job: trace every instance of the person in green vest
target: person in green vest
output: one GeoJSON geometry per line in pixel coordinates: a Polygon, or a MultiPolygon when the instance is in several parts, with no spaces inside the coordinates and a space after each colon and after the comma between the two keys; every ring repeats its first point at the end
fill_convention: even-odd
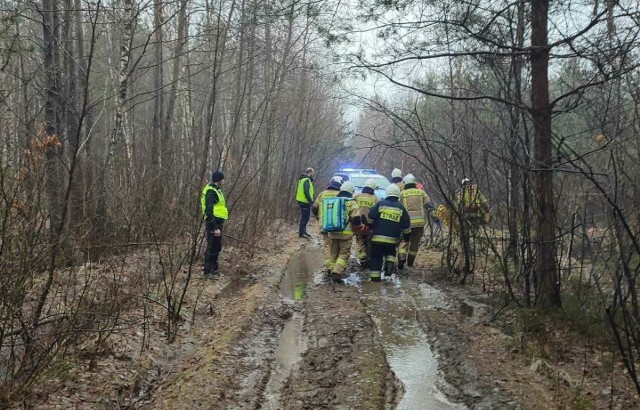
{"type": "Polygon", "coordinates": [[[212,173],[211,182],[204,187],[201,197],[201,206],[203,214],[205,218],[207,246],[204,259],[204,278],[212,278],[217,276],[219,272],[219,265],[218,260],[222,247],[222,231],[224,222],[228,219],[228,210],[226,205],[226,201],[221,189],[221,185],[224,179],[224,174],[220,171],[216,171],[212,173]]]}
{"type": "Polygon", "coordinates": [[[298,182],[296,197],[300,210],[301,215],[299,225],[299,238],[310,238],[311,236],[307,233],[306,228],[310,218],[311,206],[314,201],[314,192],[313,179],[315,172],[313,168],[307,168],[304,174],[301,175],[298,182]]]}

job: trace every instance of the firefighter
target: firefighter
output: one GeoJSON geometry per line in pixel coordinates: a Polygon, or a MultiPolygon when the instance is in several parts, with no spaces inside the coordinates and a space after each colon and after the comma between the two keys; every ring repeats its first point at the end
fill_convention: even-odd
{"type": "Polygon", "coordinates": [[[301,175],[298,181],[298,185],[296,195],[296,199],[300,209],[301,214],[299,226],[299,238],[308,238],[312,237],[306,232],[306,227],[310,217],[310,211],[311,205],[314,201],[314,192],[313,179],[315,172],[313,168],[307,168],[304,174],[301,175]]]}
{"type": "Polygon", "coordinates": [[[415,176],[411,174],[407,174],[403,179],[404,187],[400,195],[400,201],[409,214],[411,222],[411,232],[409,241],[401,241],[398,253],[398,268],[403,269],[405,261],[409,267],[413,266],[420,245],[420,241],[424,233],[427,215],[434,213],[434,207],[429,197],[424,190],[417,188],[415,176]]]}
{"type": "Polygon", "coordinates": [[[458,208],[462,223],[458,230],[458,252],[466,254],[470,252],[465,252],[465,248],[473,254],[475,253],[475,241],[478,236],[478,232],[481,225],[488,223],[490,218],[488,202],[479,190],[476,184],[473,184],[469,178],[464,178],[461,183],[462,188],[455,200],[455,204],[458,208]]]}
{"type": "Polygon", "coordinates": [[[402,172],[400,169],[396,168],[392,170],[391,177],[391,182],[396,185],[398,186],[398,187],[402,192],[403,186],[403,181],[402,172]]]}
{"type": "Polygon", "coordinates": [[[375,189],[378,189],[378,185],[373,178],[368,178],[365,182],[362,192],[359,193],[353,196],[359,207],[359,213],[362,219],[361,228],[356,233],[357,257],[362,267],[367,267],[370,254],[370,247],[371,231],[367,224],[367,216],[371,207],[372,207],[379,201],[375,193],[375,189]]]}
{"type": "Polygon", "coordinates": [[[464,178],[462,181],[462,188],[456,199],[456,203],[464,220],[473,230],[477,230],[478,227],[489,222],[490,216],[488,203],[486,199],[479,190],[477,185],[472,183],[469,178],[464,178]]]}
{"type": "Polygon", "coordinates": [[[201,197],[201,207],[205,220],[207,247],[205,253],[203,274],[205,278],[212,278],[218,275],[219,268],[218,258],[222,250],[222,230],[224,222],[228,219],[228,212],[225,199],[220,187],[224,179],[224,175],[221,171],[217,171],[212,174],[211,182],[204,187],[201,197]]]}
{"type": "Polygon", "coordinates": [[[385,268],[385,275],[390,276],[395,269],[396,257],[396,248],[401,236],[407,241],[409,240],[411,231],[411,225],[410,216],[399,200],[400,194],[400,190],[398,186],[394,184],[390,184],[386,189],[387,196],[384,200],[380,201],[370,209],[368,216],[368,222],[372,228],[370,265],[370,277],[372,282],[377,282],[381,281],[381,274],[383,263],[385,268]]]}
{"type": "Polygon", "coordinates": [[[345,213],[348,219],[347,226],[343,231],[337,232],[329,232],[328,236],[330,240],[330,258],[329,269],[331,273],[331,279],[336,282],[342,282],[344,272],[349,261],[354,230],[360,229],[361,221],[361,217],[357,203],[352,197],[354,190],[354,185],[349,181],[343,183],[337,196],[338,197],[348,198],[345,204],[345,213]]]}
{"type": "Polygon", "coordinates": [[[322,230],[322,201],[326,198],[334,197],[338,195],[341,186],[343,182],[342,177],[338,176],[335,176],[331,179],[328,187],[318,195],[311,208],[312,213],[318,219],[320,231],[323,239],[323,253],[325,260],[325,268],[330,272],[330,258],[329,239],[327,233],[322,230]]]}

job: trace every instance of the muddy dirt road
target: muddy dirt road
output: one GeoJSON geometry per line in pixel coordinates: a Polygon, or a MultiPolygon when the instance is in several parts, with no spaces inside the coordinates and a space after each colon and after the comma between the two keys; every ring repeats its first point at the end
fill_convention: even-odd
{"type": "MultiPolygon", "coordinates": [[[[185,302],[185,318],[175,343],[166,343],[160,309],[146,327],[133,312],[123,320],[144,325],[122,327],[111,339],[108,352],[93,371],[81,360],[69,361],[65,372],[41,385],[28,408],[231,409],[519,409],[579,408],[577,391],[607,399],[595,360],[584,385],[576,384],[581,366],[573,373],[545,360],[528,361],[514,338],[489,322],[491,309],[465,288],[431,282],[441,254],[424,249],[414,270],[374,284],[354,263],[348,267],[349,277],[345,284],[329,284],[322,272],[323,259],[318,238],[304,242],[284,227],[272,250],[232,269],[217,280],[194,278],[185,302]]],[[[627,409],[634,399],[616,401],[611,408],[627,409]]]]}
{"type": "Polygon", "coordinates": [[[477,399],[445,381],[430,342],[431,336],[420,319],[423,310],[453,308],[442,294],[425,284],[419,284],[409,277],[395,277],[380,283],[370,283],[357,266],[350,266],[351,275],[345,284],[332,284],[322,274],[323,259],[318,242],[311,242],[292,255],[283,273],[271,271],[223,288],[215,303],[218,311],[213,320],[208,342],[187,358],[183,366],[166,376],[148,400],[137,403],[140,407],[169,408],[248,408],[281,409],[348,408],[378,409],[465,409],[477,399]]]}

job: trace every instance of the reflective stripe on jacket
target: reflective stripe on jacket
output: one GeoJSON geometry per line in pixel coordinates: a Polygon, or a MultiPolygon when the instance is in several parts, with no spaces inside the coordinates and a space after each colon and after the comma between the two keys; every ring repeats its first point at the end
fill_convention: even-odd
{"type": "Polygon", "coordinates": [[[411,232],[411,224],[409,215],[397,198],[387,198],[379,202],[370,209],[368,216],[369,224],[372,225],[372,242],[392,244],[396,244],[403,234],[407,234],[411,232]]]}
{"type": "Polygon", "coordinates": [[[356,194],[353,198],[357,203],[359,207],[359,212],[362,217],[367,218],[370,209],[379,201],[376,195],[363,192],[356,194]]]}
{"type": "Polygon", "coordinates": [[[431,201],[425,191],[412,187],[403,190],[400,195],[402,204],[409,214],[412,228],[425,226],[426,222],[426,213],[425,206],[431,201]]]}

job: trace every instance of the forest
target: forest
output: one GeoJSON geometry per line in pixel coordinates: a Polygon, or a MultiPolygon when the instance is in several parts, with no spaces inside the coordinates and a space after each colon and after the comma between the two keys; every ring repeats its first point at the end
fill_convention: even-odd
{"type": "MultiPolygon", "coordinates": [[[[299,175],[309,166],[317,170],[316,191],[322,190],[336,170],[347,165],[375,169],[388,176],[394,167],[416,175],[433,201],[453,209],[462,178],[471,178],[481,188],[491,207],[491,222],[483,227],[482,243],[465,240],[459,253],[450,234],[430,221],[425,244],[436,262],[429,269],[441,286],[477,290],[491,306],[491,319],[520,323],[516,332],[541,338],[559,327],[612,356],[609,377],[635,391],[616,408],[615,389],[607,395],[613,409],[640,403],[640,305],[637,282],[640,271],[640,6],[636,0],[191,0],[0,0],[0,407],[26,408],[53,405],[49,397],[66,379],[83,378],[119,354],[115,346],[128,343],[129,362],[143,361],[153,349],[175,349],[196,332],[194,326],[230,303],[213,296],[227,285],[200,285],[204,239],[200,195],[214,170],[223,170],[230,217],[224,233],[226,248],[222,255],[230,281],[260,300],[253,286],[279,287],[262,276],[268,270],[285,270],[278,256],[305,246],[288,240],[299,216],[294,194],[299,175]]],[[[133,388],[134,381],[121,390],[94,393],[106,408],[157,408],[153,388],[133,388]]],[[[295,392],[293,375],[279,394],[295,392]]],[[[239,333],[250,338],[248,313],[239,333]]],[[[161,377],[148,378],[143,384],[153,386],[161,377]]]]}

